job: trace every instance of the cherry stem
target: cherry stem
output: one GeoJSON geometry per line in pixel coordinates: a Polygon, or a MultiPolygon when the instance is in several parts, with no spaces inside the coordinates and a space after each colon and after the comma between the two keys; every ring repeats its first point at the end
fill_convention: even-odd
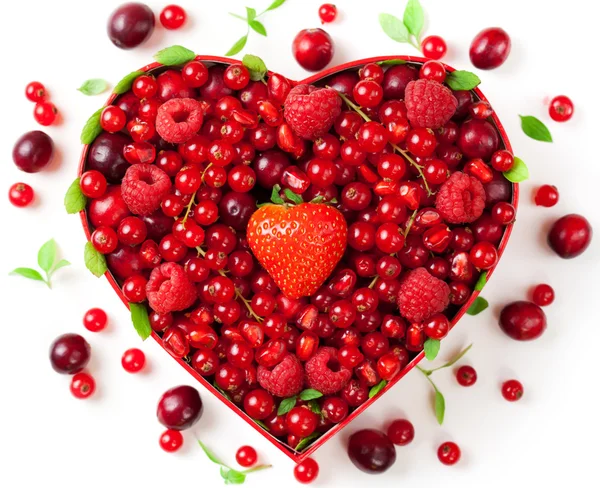
{"type": "MultiPolygon", "coordinates": [[[[190,201],[186,207],[186,211],[182,220],[182,222],[184,229],[192,207],[195,201],[196,192],[194,192],[191,197],[190,201]]],[[[204,170],[201,177],[201,186],[204,182],[204,180],[206,172],[212,165],[212,163],[209,163],[204,170]]]]}
{"type": "Polygon", "coordinates": [[[378,276],[377,274],[368,286],[369,289],[372,289],[375,285],[377,282],[379,278],[379,274],[378,276]]]}
{"type": "MultiPolygon", "coordinates": [[[[423,172],[423,166],[417,163],[409,154],[409,153],[401,148],[396,144],[390,142],[390,144],[394,150],[402,155],[417,171],[423,182],[428,195],[429,197],[433,194],[430,189],[423,172]]],[[[338,91],[337,93],[348,106],[362,117],[365,121],[369,122],[372,121],[369,116],[364,113],[359,106],[354,103],[344,94],[338,91]]],[[[330,88],[329,85],[325,87],[330,88]]]]}
{"type": "Polygon", "coordinates": [[[415,209],[412,214],[404,232],[404,237],[406,238],[408,235],[410,231],[415,220],[416,215],[418,211],[418,209],[415,209]]]}
{"type": "Polygon", "coordinates": [[[430,375],[434,372],[439,370],[453,366],[457,362],[472,348],[473,344],[470,344],[458,354],[449,361],[442,365],[438,367],[434,368],[430,370],[423,369],[418,366],[417,367],[420,371],[428,377],[430,375]]]}

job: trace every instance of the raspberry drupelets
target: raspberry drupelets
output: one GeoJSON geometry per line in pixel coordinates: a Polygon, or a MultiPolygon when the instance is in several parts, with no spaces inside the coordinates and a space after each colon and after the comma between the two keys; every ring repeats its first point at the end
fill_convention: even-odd
{"type": "Polygon", "coordinates": [[[482,269],[494,266],[503,231],[514,219],[511,184],[501,175],[513,161],[492,121],[493,109],[466,91],[449,90],[442,64],[423,69],[415,63],[389,67],[369,64],[339,73],[310,86],[297,84],[278,74],[267,75],[266,83],[252,81],[242,64],[229,68],[193,60],[182,67],[142,75],[105,112],[119,117],[102,125],[104,130],[88,150],[87,168],[104,176],[107,188],[85,187],[89,195],[88,215],[95,237],[91,243],[103,254],[115,279],[132,299],[148,307],[150,324],[172,356],[185,360],[210,383],[227,392],[231,401],[253,418],[263,418],[269,432],[293,449],[309,431],[325,432],[369,399],[369,391],[382,380],[393,381],[422,349],[425,339],[445,336],[459,307],[465,306],[482,269]],[[276,415],[282,402],[312,387],[325,396],[308,402],[298,399],[292,412],[276,415]],[[316,411],[325,412],[325,420],[317,424],[316,411]]]}

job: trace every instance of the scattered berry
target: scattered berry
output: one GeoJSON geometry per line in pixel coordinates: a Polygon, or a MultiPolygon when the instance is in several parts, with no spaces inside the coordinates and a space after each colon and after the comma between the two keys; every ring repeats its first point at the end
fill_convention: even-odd
{"type": "Polygon", "coordinates": [[[148,39],[154,30],[155,22],[154,12],[148,6],[142,3],[125,3],[116,9],[109,18],[107,28],[109,38],[114,45],[122,49],[131,49],[141,44],[148,39]]]}
{"type": "Polygon", "coordinates": [[[549,285],[545,284],[539,284],[533,289],[532,296],[532,301],[537,305],[541,307],[549,305],[553,303],[555,296],[553,288],[549,285]]]}
{"type": "Polygon", "coordinates": [[[458,105],[457,101],[450,89],[436,81],[425,79],[412,81],[407,84],[406,89],[405,100],[408,118],[414,128],[424,128],[437,129],[445,125],[455,113],[458,105]]]}
{"type": "Polygon", "coordinates": [[[350,436],[348,443],[348,454],[353,464],[362,471],[371,474],[375,474],[382,473],[388,469],[395,463],[396,457],[396,452],[393,444],[389,438],[383,432],[372,429],[365,429],[356,432],[350,436]]]}
{"type": "Polygon", "coordinates": [[[318,71],[324,68],[332,60],[334,53],[334,49],[333,40],[325,30],[318,29],[305,29],[299,32],[293,40],[292,49],[293,54],[297,62],[305,69],[309,71],[318,71]]]}
{"type": "Polygon", "coordinates": [[[91,349],[86,340],[81,336],[77,334],[68,333],[60,336],[53,342],[50,348],[50,359],[53,369],[57,372],[63,374],[74,374],[83,370],[89,361],[91,349]]]}
{"type": "Polygon", "coordinates": [[[95,389],[95,382],[92,376],[83,372],[73,375],[70,387],[71,392],[75,398],[82,399],[86,399],[94,393],[95,389]]]}
{"type": "Polygon", "coordinates": [[[122,357],[121,362],[123,367],[127,372],[132,373],[136,373],[142,370],[145,364],[145,354],[141,350],[136,348],[132,348],[125,351],[122,357]]]}
{"type": "Polygon", "coordinates": [[[440,445],[437,452],[438,458],[442,464],[449,465],[453,465],[457,463],[460,459],[461,455],[461,451],[459,447],[456,443],[452,442],[445,442],[440,445]]]}
{"type": "Polygon", "coordinates": [[[52,159],[54,146],[52,140],[48,135],[41,131],[31,131],[21,136],[14,146],[12,155],[14,164],[22,171],[29,173],[34,173],[38,172],[48,165],[52,159]]]}
{"type": "Polygon", "coordinates": [[[477,379],[477,375],[476,371],[472,366],[465,365],[458,368],[456,372],[456,377],[459,384],[466,387],[471,386],[475,383],[477,379]]]}
{"type": "Polygon", "coordinates": [[[168,5],[161,11],[159,19],[163,27],[169,30],[173,30],[178,29],[183,26],[186,20],[186,14],[185,10],[181,7],[177,5],[168,5]]]}
{"type": "Polygon", "coordinates": [[[58,112],[54,104],[44,101],[36,103],[34,110],[34,118],[40,125],[47,126],[52,125],[55,121],[57,117],[58,112]]]}
{"type": "Polygon", "coordinates": [[[389,426],[387,430],[387,435],[393,444],[400,446],[404,446],[410,444],[414,438],[414,428],[413,424],[409,421],[405,419],[399,419],[392,422],[389,426]]]}
{"type": "Polygon", "coordinates": [[[194,387],[183,385],[168,389],[160,398],[157,407],[157,418],[159,422],[167,428],[179,431],[187,429],[191,427],[199,420],[202,415],[203,409],[203,404],[198,391],[194,387]]]}
{"type": "Polygon", "coordinates": [[[318,13],[322,23],[324,24],[333,22],[337,16],[337,7],[333,4],[324,4],[320,6],[318,13]]]}
{"type": "Polygon", "coordinates": [[[14,183],[9,189],[9,200],[11,204],[17,207],[25,207],[32,203],[34,199],[34,192],[31,186],[25,183],[14,183]]]}
{"type": "Polygon", "coordinates": [[[439,36],[434,35],[426,37],[422,42],[421,46],[423,54],[426,58],[437,60],[441,59],[445,55],[447,51],[447,46],[445,40],[439,36]]]}
{"type": "Polygon", "coordinates": [[[500,315],[499,324],[503,331],[513,339],[523,341],[536,339],[542,335],[546,328],[546,317],[542,309],[534,303],[526,301],[517,301],[509,304],[503,308],[500,315]]]}
{"type": "Polygon", "coordinates": [[[257,455],[256,451],[253,447],[245,445],[239,448],[236,454],[236,460],[239,465],[246,468],[253,466],[257,461],[257,455]]]}
{"type": "Polygon", "coordinates": [[[523,386],[518,380],[512,379],[504,382],[501,389],[503,397],[508,401],[513,402],[520,400],[524,393],[523,386]]]}
{"type": "Polygon", "coordinates": [[[565,259],[570,259],[580,255],[586,250],[591,241],[593,233],[592,228],[587,219],[580,215],[576,214],[569,214],[557,220],[552,226],[548,235],[548,242],[550,246],[556,254],[565,259]]]}
{"type": "Polygon", "coordinates": [[[549,114],[551,118],[555,121],[560,122],[564,122],[570,120],[573,115],[574,111],[574,106],[572,101],[567,97],[563,95],[555,97],[551,100],[549,110],[549,114]]]}
{"type": "Polygon", "coordinates": [[[436,208],[447,222],[456,224],[473,222],[479,218],[483,213],[485,207],[486,195],[485,190],[481,182],[477,178],[458,171],[451,175],[449,179],[442,185],[438,192],[435,203],[436,208]]]}
{"type": "Polygon", "coordinates": [[[294,476],[297,481],[304,484],[308,484],[312,482],[317,478],[319,471],[319,466],[317,462],[311,458],[307,458],[302,461],[294,466],[294,476]]]}
{"type": "Polygon", "coordinates": [[[99,308],[92,308],[85,313],[83,319],[83,324],[86,329],[92,332],[99,332],[103,330],[107,325],[108,319],[107,315],[105,311],[99,308]]]}
{"type": "Polygon", "coordinates": [[[43,84],[34,80],[27,85],[25,90],[25,94],[28,100],[35,103],[40,102],[44,100],[46,96],[46,90],[43,84]]]}
{"type": "Polygon", "coordinates": [[[469,52],[471,61],[476,68],[487,70],[496,68],[503,64],[510,53],[511,47],[511,40],[507,33],[501,28],[488,28],[480,32],[474,39],[471,44],[469,52]]]}
{"type": "Polygon", "coordinates": [[[534,197],[536,205],[546,207],[552,207],[557,204],[559,199],[559,195],[557,187],[553,185],[543,185],[537,189],[534,197]]]}
{"type": "Polygon", "coordinates": [[[286,101],[284,111],[284,116],[286,121],[297,135],[305,139],[314,140],[328,132],[341,111],[341,106],[342,102],[335,90],[324,88],[319,89],[311,85],[298,85],[289,92],[286,101]]]}
{"type": "Polygon", "coordinates": [[[176,430],[168,429],[162,433],[159,439],[159,443],[161,448],[166,452],[175,452],[180,449],[183,444],[184,439],[180,431],[176,430]]]}

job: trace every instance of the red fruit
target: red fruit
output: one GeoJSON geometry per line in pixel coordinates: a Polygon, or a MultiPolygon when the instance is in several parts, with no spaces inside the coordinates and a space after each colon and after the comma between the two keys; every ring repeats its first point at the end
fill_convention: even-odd
{"type": "Polygon", "coordinates": [[[127,372],[132,373],[136,373],[142,370],[145,364],[145,356],[142,350],[136,348],[132,348],[127,350],[123,355],[121,361],[123,367],[127,372]]]}
{"type": "Polygon", "coordinates": [[[183,436],[180,431],[169,429],[162,433],[159,439],[159,444],[162,449],[166,452],[175,452],[180,449],[183,444],[183,436]]]}
{"type": "Polygon", "coordinates": [[[424,63],[421,68],[419,75],[420,79],[425,79],[435,81],[439,83],[443,83],[446,78],[446,71],[442,63],[432,60],[424,63]]]}
{"type": "Polygon", "coordinates": [[[339,397],[326,397],[322,403],[321,409],[321,413],[325,419],[333,423],[339,423],[347,417],[349,409],[348,405],[346,401],[339,397]]]}
{"type": "Polygon", "coordinates": [[[303,203],[289,208],[279,205],[267,205],[260,208],[253,214],[248,224],[247,238],[251,249],[261,265],[269,272],[281,290],[290,298],[298,298],[311,295],[318,289],[331,273],[341,258],[345,249],[347,232],[345,219],[339,211],[324,204],[303,203]],[[289,228],[290,232],[272,232],[272,230],[289,228]]]}
{"type": "Polygon", "coordinates": [[[563,95],[555,97],[551,100],[549,110],[549,114],[551,118],[555,121],[559,122],[563,122],[567,121],[572,117],[574,110],[573,102],[567,97],[563,95]]]}
{"type": "Polygon", "coordinates": [[[38,102],[43,101],[46,96],[46,90],[43,84],[34,80],[33,82],[28,83],[25,90],[25,94],[28,100],[32,102],[38,102]]]}
{"type": "Polygon", "coordinates": [[[323,347],[305,364],[306,381],[308,386],[319,391],[325,395],[333,394],[341,390],[350,379],[352,372],[348,369],[341,365],[337,359],[337,352],[334,348],[328,347],[323,347]]]}
{"type": "Polygon", "coordinates": [[[309,71],[318,71],[324,68],[331,60],[334,54],[334,47],[332,38],[323,30],[318,28],[316,29],[305,29],[300,31],[293,40],[292,49],[293,54],[297,62],[305,69],[309,71]]]}
{"type": "Polygon", "coordinates": [[[70,388],[71,392],[75,398],[82,399],[87,398],[93,394],[95,390],[95,383],[94,379],[91,375],[81,372],[74,375],[71,382],[70,388]]]}
{"type": "Polygon", "coordinates": [[[590,244],[593,233],[591,225],[583,216],[576,214],[569,214],[557,220],[550,229],[548,236],[548,243],[555,253],[566,260],[578,256],[584,252],[590,244]]]}
{"type": "Polygon", "coordinates": [[[490,269],[496,265],[498,261],[498,254],[496,249],[493,244],[484,241],[476,243],[471,249],[469,255],[472,264],[478,268],[484,270],[490,269]]]}
{"type": "Polygon", "coordinates": [[[318,475],[319,471],[319,466],[317,462],[311,458],[307,458],[302,461],[294,466],[294,476],[297,481],[301,483],[306,484],[310,483],[316,479],[318,475]]]}
{"type": "Polygon", "coordinates": [[[513,154],[506,150],[498,150],[492,155],[491,164],[494,169],[498,171],[503,172],[510,170],[514,164],[514,158],[513,154]]]}
{"type": "Polygon", "coordinates": [[[532,296],[532,301],[537,305],[541,307],[549,305],[553,303],[555,297],[553,288],[549,285],[545,284],[539,284],[533,289],[532,296]]]}
{"type": "Polygon", "coordinates": [[[518,380],[512,379],[503,383],[501,389],[503,397],[508,401],[513,402],[520,400],[523,395],[523,386],[518,380]]]}
{"type": "Polygon", "coordinates": [[[14,145],[12,155],[14,164],[22,171],[29,173],[34,173],[38,172],[48,165],[52,159],[53,155],[54,145],[52,139],[45,133],[41,131],[30,131],[21,136],[14,145]]]}
{"type": "Polygon", "coordinates": [[[302,390],[304,378],[304,372],[302,366],[296,357],[289,353],[282,361],[271,369],[265,366],[258,365],[257,376],[258,382],[261,386],[272,394],[278,397],[287,398],[296,395],[302,390]]]}
{"type": "Polygon", "coordinates": [[[175,263],[164,263],[152,271],[146,288],[148,300],[151,308],[162,315],[170,312],[183,310],[191,306],[197,298],[196,289],[181,266],[175,263]]]}
{"type": "Polygon", "coordinates": [[[421,47],[424,56],[429,59],[438,60],[442,58],[446,54],[447,48],[446,42],[439,36],[434,35],[426,37],[422,42],[421,47]]]}
{"type": "Polygon", "coordinates": [[[56,338],[50,346],[50,361],[53,369],[60,374],[74,374],[83,370],[89,361],[91,350],[90,346],[84,338],[80,334],[67,333],[56,338]]]}
{"type": "Polygon", "coordinates": [[[459,384],[466,387],[471,386],[476,382],[477,378],[477,374],[475,369],[470,366],[466,365],[460,367],[456,372],[456,377],[459,384]]]}
{"type": "Polygon", "coordinates": [[[286,99],[284,107],[284,116],[286,121],[297,135],[305,139],[313,140],[326,134],[331,128],[341,111],[342,100],[333,89],[322,88],[318,88],[312,85],[301,84],[293,88],[289,93],[286,99]]]}
{"type": "Polygon", "coordinates": [[[349,437],[348,446],[348,454],[353,464],[362,471],[371,474],[375,474],[382,473],[388,469],[395,463],[396,457],[396,452],[394,446],[390,440],[383,432],[373,429],[365,429],[356,432],[349,437]]]}
{"type": "Polygon", "coordinates": [[[401,314],[406,318],[412,322],[420,322],[428,318],[432,315],[443,311],[449,304],[450,289],[445,282],[434,277],[424,268],[418,268],[408,273],[400,285],[397,301],[401,314]]]}
{"type": "Polygon", "coordinates": [[[318,424],[318,415],[307,408],[300,406],[298,406],[291,409],[286,416],[286,424],[288,431],[292,434],[297,436],[301,439],[307,437],[315,431],[318,424]]]}
{"type": "Polygon", "coordinates": [[[247,468],[253,466],[257,461],[257,455],[256,451],[253,447],[249,446],[242,446],[237,450],[236,455],[236,460],[239,465],[247,468]]]}
{"type": "Polygon", "coordinates": [[[201,128],[204,116],[202,104],[194,99],[188,98],[172,98],[159,107],[156,122],[156,130],[165,141],[176,144],[181,144],[191,139],[201,128]]]}
{"type": "Polygon", "coordinates": [[[443,464],[448,465],[454,465],[460,460],[461,454],[460,448],[453,442],[445,442],[440,445],[437,452],[438,458],[443,464]]]}
{"type": "Polygon", "coordinates": [[[334,21],[337,15],[337,7],[333,4],[329,4],[327,3],[320,6],[318,13],[322,23],[329,23],[334,21]]]}
{"type": "Polygon", "coordinates": [[[505,62],[511,50],[511,40],[507,33],[501,28],[487,28],[480,32],[473,40],[470,47],[469,54],[471,61],[476,68],[487,70],[497,68],[505,62]]]}
{"type": "Polygon", "coordinates": [[[112,228],[104,226],[99,226],[92,234],[90,240],[95,249],[102,254],[108,254],[113,252],[116,248],[118,244],[118,238],[116,232],[112,228]]]}
{"type": "Polygon", "coordinates": [[[107,315],[105,311],[99,308],[92,308],[86,312],[83,318],[83,324],[86,329],[92,332],[99,332],[105,328],[108,320],[107,315]]]}
{"type": "Polygon", "coordinates": [[[414,128],[425,128],[436,129],[446,124],[456,111],[458,103],[450,89],[435,81],[422,79],[409,82],[406,87],[405,100],[408,118],[414,128]]]}
{"type": "Polygon", "coordinates": [[[142,215],[149,215],[159,208],[162,198],[167,195],[171,187],[171,181],[168,175],[161,169],[153,165],[145,164],[135,164],[128,169],[122,181],[121,188],[122,197],[130,211],[135,214],[142,215]]]}
{"type": "Polygon", "coordinates": [[[33,201],[34,197],[34,192],[31,186],[25,183],[15,183],[10,187],[9,192],[9,200],[11,204],[17,207],[26,207],[33,201]]]}
{"type": "Polygon", "coordinates": [[[164,7],[160,14],[159,18],[162,25],[167,29],[172,30],[179,29],[185,22],[186,18],[186,14],[185,10],[181,7],[177,5],[169,5],[164,7]]]}
{"type": "Polygon", "coordinates": [[[102,111],[100,120],[101,128],[108,132],[115,133],[121,131],[125,126],[127,122],[127,117],[123,110],[117,106],[111,106],[113,105],[107,107],[102,111]]]}
{"type": "Polygon", "coordinates": [[[410,444],[414,438],[414,428],[413,424],[409,421],[405,419],[399,419],[392,422],[389,426],[387,430],[387,434],[392,443],[399,446],[404,446],[410,444]]]}
{"type": "Polygon", "coordinates": [[[478,158],[485,161],[489,160],[499,147],[499,136],[497,130],[491,123],[486,120],[478,119],[469,119],[463,123],[460,129],[457,145],[460,150],[466,158],[474,159],[478,158]]]}
{"type": "Polygon", "coordinates": [[[45,101],[37,102],[34,108],[34,118],[39,124],[44,126],[48,126],[54,123],[56,119],[58,111],[54,104],[45,101]]]}
{"type": "Polygon", "coordinates": [[[559,199],[559,195],[557,187],[553,185],[543,185],[537,189],[534,198],[536,205],[546,207],[552,207],[557,204],[559,199]]]}
{"type": "Polygon", "coordinates": [[[513,339],[523,341],[536,339],[542,335],[546,328],[546,317],[542,309],[537,305],[531,302],[525,301],[517,301],[509,304],[504,307],[500,315],[499,324],[503,331],[513,339]]]}
{"type": "Polygon", "coordinates": [[[461,172],[457,171],[442,185],[438,192],[435,203],[436,208],[447,222],[455,224],[472,222],[478,219],[483,213],[485,206],[486,195],[485,190],[481,182],[476,178],[461,172]]]}
{"type": "Polygon", "coordinates": [[[252,418],[258,420],[262,420],[268,417],[274,411],[275,405],[273,397],[267,391],[260,389],[256,389],[247,393],[243,401],[245,412],[252,418]]]}
{"type": "Polygon", "coordinates": [[[203,404],[199,393],[194,387],[183,385],[168,389],[160,398],[157,407],[157,418],[160,423],[169,429],[180,431],[191,427],[201,418],[203,411],[203,404]]]}

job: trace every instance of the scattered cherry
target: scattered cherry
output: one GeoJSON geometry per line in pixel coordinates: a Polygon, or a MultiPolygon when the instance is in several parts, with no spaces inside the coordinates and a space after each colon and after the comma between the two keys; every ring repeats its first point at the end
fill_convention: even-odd
{"type": "Polygon", "coordinates": [[[532,295],[532,301],[537,305],[541,307],[549,305],[553,303],[555,296],[553,288],[547,284],[540,284],[533,288],[532,295]]]}
{"type": "Polygon", "coordinates": [[[413,424],[409,421],[405,419],[399,419],[393,421],[389,426],[387,430],[387,435],[393,444],[400,446],[404,446],[410,444],[414,438],[414,428],[413,424]]]}
{"type": "Polygon", "coordinates": [[[572,101],[567,96],[561,95],[552,99],[550,103],[549,110],[549,114],[551,118],[555,121],[560,122],[564,122],[570,120],[573,115],[574,111],[574,106],[572,101]]]}
{"type": "Polygon", "coordinates": [[[348,444],[348,455],[355,466],[362,471],[373,474],[383,472],[390,468],[395,462],[396,458],[396,453],[393,443],[387,435],[380,431],[372,429],[365,429],[356,432],[350,436],[348,444]]]}
{"type": "Polygon", "coordinates": [[[186,19],[186,14],[185,10],[181,7],[177,5],[168,5],[161,11],[159,19],[164,28],[171,30],[179,29],[185,23],[186,19]]]}
{"type": "Polygon", "coordinates": [[[122,49],[130,49],[139,45],[149,38],[154,29],[155,23],[155,19],[154,14],[148,6],[142,3],[126,3],[117,8],[110,16],[107,27],[108,35],[113,44],[122,49]]]}
{"type": "Polygon", "coordinates": [[[307,458],[302,461],[294,466],[294,476],[297,481],[303,484],[308,484],[312,482],[317,478],[319,471],[319,465],[313,458],[307,458]]]}
{"type": "Polygon", "coordinates": [[[103,330],[107,325],[108,319],[107,315],[105,311],[99,308],[92,308],[87,311],[84,315],[83,320],[83,324],[86,329],[92,332],[99,332],[103,330]]]}
{"type": "Polygon", "coordinates": [[[293,42],[292,47],[293,54],[297,62],[305,69],[309,71],[318,71],[324,68],[330,62],[333,57],[334,51],[333,39],[323,29],[304,29],[298,33],[293,42]]]}
{"type": "Polygon", "coordinates": [[[476,371],[472,366],[465,365],[458,368],[456,372],[456,377],[459,384],[466,387],[471,386],[475,383],[477,379],[477,375],[476,371]]]}
{"type": "Polygon", "coordinates": [[[32,203],[34,199],[34,192],[31,186],[25,183],[14,183],[9,189],[9,199],[10,203],[16,207],[25,207],[32,203]]]}
{"type": "Polygon", "coordinates": [[[159,443],[161,448],[166,452],[170,453],[175,452],[180,449],[184,441],[183,436],[180,431],[176,430],[168,429],[162,433],[159,439],[159,443]]]}
{"type": "Polygon", "coordinates": [[[535,339],[541,336],[546,328],[546,316],[540,307],[534,303],[526,301],[517,301],[509,304],[503,308],[500,315],[499,324],[503,331],[513,339],[522,341],[535,339]]]}
{"type": "Polygon", "coordinates": [[[438,458],[443,464],[448,465],[453,465],[457,463],[460,459],[461,455],[461,451],[459,447],[456,443],[452,442],[445,442],[440,445],[437,452],[438,458]]]}
{"type": "Polygon", "coordinates": [[[569,214],[557,220],[552,226],[548,235],[548,242],[550,246],[556,254],[565,259],[570,259],[578,256],[584,252],[590,244],[593,233],[591,225],[583,216],[576,214],[569,214]]]}
{"type": "Polygon", "coordinates": [[[524,393],[523,386],[518,380],[512,379],[504,382],[501,389],[503,397],[508,401],[513,402],[520,400],[524,393]]]}
{"type": "Polygon", "coordinates": [[[496,68],[504,63],[510,53],[511,47],[511,40],[507,33],[501,28],[488,28],[480,32],[474,39],[471,44],[469,52],[471,61],[476,68],[487,70],[496,68]]]}
{"type": "Polygon", "coordinates": [[[82,399],[86,399],[94,393],[95,389],[95,382],[92,376],[83,372],[73,375],[70,387],[71,392],[75,398],[82,399]]]}
{"type": "Polygon", "coordinates": [[[121,362],[123,367],[127,372],[132,373],[136,373],[142,370],[145,364],[145,354],[141,350],[136,348],[132,348],[125,351],[122,357],[121,362]]]}
{"type": "Polygon", "coordinates": [[[239,465],[247,468],[253,466],[257,461],[257,455],[256,451],[253,447],[245,445],[245,446],[240,447],[236,453],[236,460],[239,465]]]}
{"type": "Polygon", "coordinates": [[[47,134],[41,131],[31,131],[21,136],[14,146],[12,155],[15,165],[22,171],[29,173],[35,173],[46,167],[53,157],[53,141],[47,134]]]}
{"type": "Polygon", "coordinates": [[[543,185],[537,189],[534,199],[537,206],[541,206],[548,207],[552,207],[557,204],[559,199],[559,195],[557,187],[553,185],[543,185]]]}
{"type": "Polygon", "coordinates": [[[80,372],[88,363],[90,356],[91,348],[85,339],[79,334],[68,333],[60,336],[53,342],[50,348],[50,360],[53,368],[56,372],[64,374],[74,374],[80,372]]]}

